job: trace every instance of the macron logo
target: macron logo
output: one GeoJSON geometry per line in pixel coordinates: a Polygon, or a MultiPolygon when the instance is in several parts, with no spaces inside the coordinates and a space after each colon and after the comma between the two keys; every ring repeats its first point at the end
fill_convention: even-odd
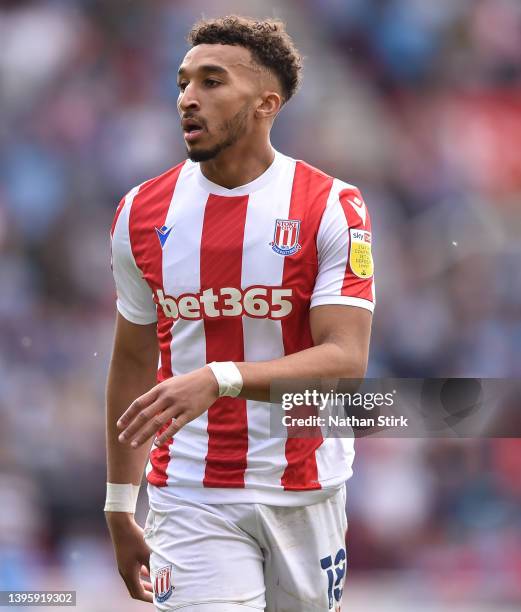
{"type": "Polygon", "coordinates": [[[340,192],[339,197],[340,201],[346,201],[350,204],[360,217],[365,226],[367,216],[365,204],[362,199],[355,195],[353,195],[353,189],[345,189],[340,192]]]}
{"type": "Polygon", "coordinates": [[[169,236],[172,229],[172,227],[168,228],[166,226],[162,226],[159,230],[156,226],[155,229],[158,237],[161,244],[162,249],[163,248],[169,236]]]}

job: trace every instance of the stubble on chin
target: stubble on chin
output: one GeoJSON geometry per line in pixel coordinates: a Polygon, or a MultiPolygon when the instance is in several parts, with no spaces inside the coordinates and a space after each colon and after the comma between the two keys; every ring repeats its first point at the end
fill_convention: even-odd
{"type": "Polygon", "coordinates": [[[186,149],[188,158],[193,162],[203,162],[208,161],[215,158],[220,152],[222,150],[220,145],[212,149],[200,150],[194,150],[186,149]]]}
{"type": "Polygon", "coordinates": [[[223,132],[223,140],[214,147],[210,149],[202,150],[191,150],[187,148],[187,155],[190,160],[194,162],[203,162],[211,160],[218,156],[224,150],[232,146],[246,133],[247,119],[249,108],[245,106],[231,119],[224,122],[218,131],[223,132]]]}

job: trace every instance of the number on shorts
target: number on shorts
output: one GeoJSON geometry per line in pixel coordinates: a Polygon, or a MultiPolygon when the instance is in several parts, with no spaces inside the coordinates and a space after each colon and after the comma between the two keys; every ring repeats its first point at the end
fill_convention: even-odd
{"type": "Polygon", "coordinates": [[[328,580],[328,602],[329,610],[333,608],[334,602],[340,603],[342,597],[343,587],[343,580],[345,575],[346,565],[346,552],[344,548],[340,548],[337,552],[334,559],[334,563],[331,555],[320,559],[321,568],[326,571],[326,573],[328,580]]]}

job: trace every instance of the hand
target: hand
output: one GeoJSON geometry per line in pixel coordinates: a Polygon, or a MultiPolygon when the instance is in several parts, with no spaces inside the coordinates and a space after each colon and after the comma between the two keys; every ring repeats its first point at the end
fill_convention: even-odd
{"type": "Polygon", "coordinates": [[[129,593],[133,599],[153,603],[153,589],[150,579],[150,572],[149,563],[150,551],[144,540],[143,531],[135,521],[131,514],[120,512],[107,512],[106,517],[114,548],[117,562],[118,570],[126,585],[129,593]]]}
{"type": "Polygon", "coordinates": [[[162,444],[176,433],[186,424],[199,416],[209,408],[219,397],[219,391],[217,381],[211,369],[206,366],[188,374],[176,376],[164,381],[134,401],[118,421],[117,426],[122,430],[118,440],[123,443],[128,443],[134,448],[139,447],[157,433],[163,425],[170,423],[166,430],[159,436],[155,442],[158,446],[162,444]]]}

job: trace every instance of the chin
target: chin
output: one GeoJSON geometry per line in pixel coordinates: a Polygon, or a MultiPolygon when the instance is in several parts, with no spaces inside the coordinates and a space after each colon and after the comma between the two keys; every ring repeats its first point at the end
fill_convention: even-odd
{"type": "Polygon", "coordinates": [[[187,155],[190,160],[194,162],[202,162],[211,160],[218,156],[220,152],[228,146],[227,143],[223,143],[216,146],[212,148],[203,149],[189,148],[187,146],[187,155]]]}
{"type": "Polygon", "coordinates": [[[190,160],[194,162],[201,162],[208,161],[212,159],[216,156],[215,152],[211,150],[188,150],[187,153],[190,160]]]}
{"type": "Polygon", "coordinates": [[[201,162],[208,161],[214,158],[218,154],[219,150],[213,149],[187,149],[187,154],[190,160],[194,162],[201,162]]]}

